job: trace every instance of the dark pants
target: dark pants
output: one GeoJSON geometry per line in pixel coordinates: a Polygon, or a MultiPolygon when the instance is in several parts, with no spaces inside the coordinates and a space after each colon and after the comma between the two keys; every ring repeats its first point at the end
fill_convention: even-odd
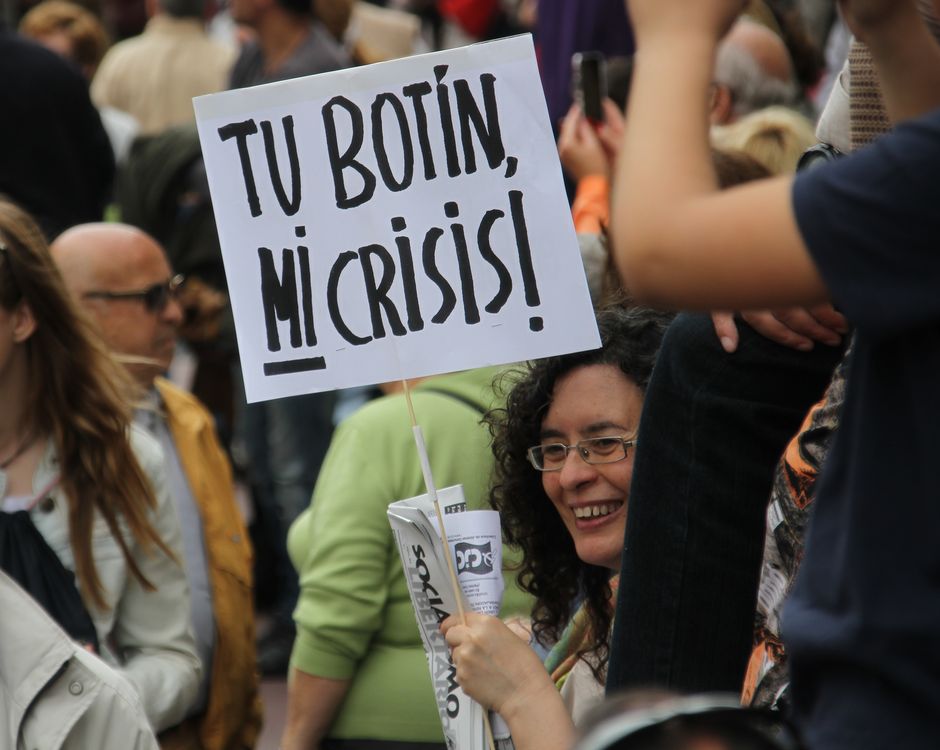
{"type": "Polygon", "coordinates": [[[765,517],[774,467],[811,406],[822,396],[843,349],[819,345],[805,354],[772,343],[739,321],[741,340],[737,353],[728,356],[721,348],[707,315],[680,314],[669,328],[646,395],[635,460],[607,684],[607,690],[654,685],[684,692],[740,690],[751,646],[757,587],[764,541],[765,517]]]}

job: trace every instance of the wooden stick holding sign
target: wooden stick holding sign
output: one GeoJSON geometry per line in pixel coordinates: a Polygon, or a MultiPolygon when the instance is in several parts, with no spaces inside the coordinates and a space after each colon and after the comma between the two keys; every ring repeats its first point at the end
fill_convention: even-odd
{"type": "MultiPolygon", "coordinates": [[[[427,492],[432,501],[439,526],[441,539],[445,552],[445,558],[459,616],[462,624],[466,625],[466,613],[463,604],[463,596],[457,575],[443,517],[431,468],[422,430],[417,421],[407,379],[402,379],[402,384],[418,454],[427,492]]],[[[486,735],[486,739],[489,750],[495,750],[495,742],[489,718],[488,712],[484,711],[483,715],[486,735]]]]}

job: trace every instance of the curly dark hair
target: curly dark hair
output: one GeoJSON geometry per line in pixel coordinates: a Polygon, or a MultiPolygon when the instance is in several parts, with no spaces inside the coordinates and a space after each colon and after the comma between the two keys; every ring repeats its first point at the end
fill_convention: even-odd
{"type": "Polygon", "coordinates": [[[541,475],[527,462],[526,449],[539,442],[542,419],[549,407],[556,381],[570,370],[589,365],[615,365],[645,393],[660,343],[673,314],[638,307],[626,308],[619,306],[602,309],[596,314],[602,345],[600,349],[537,360],[524,369],[507,372],[496,387],[504,392],[510,388],[505,408],[492,410],[484,417],[493,438],[495,469],[489,503],[500,512],[505,542],[519,547],[524,555],[517,576],[520,586],[536,598],[532,616],[534,635],[543,645],[557,640],[572,614],[572,603],[582,594],[595,642],[593,647],[581,653],[598,679],[602,681],[609,649],[609,632],[612,618],[610,570],[580,561],[573,540],[557,512],[545,512],[550,507],[542,486],[541,475]]]}

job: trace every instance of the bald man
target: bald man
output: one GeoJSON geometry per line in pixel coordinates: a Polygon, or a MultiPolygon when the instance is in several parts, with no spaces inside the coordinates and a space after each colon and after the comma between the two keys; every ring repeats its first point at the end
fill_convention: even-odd
{"type": "Polygon", "coordinates": [[[152,237],[133,227],[119,224],[84,224],[66,231],[52,244],[52,252],[70,290],[96,322],[107,344],[124,363],[146,393],[146,403],[137,410],[136,421],[154,434],[164,449],[171,488],[181,520],[186,568],[190,578],[193,628],[204,671],[199,696],[183,723],[160,736],[162,750],[240,750],[253,747],[262,722],[255,659],[250,543],[235,501],[230,467],[208,412],[194,397],[163,378],[174,353],[176,331],[184,316],[176,296],[184,279],[172,272],[163,249],[152,237]]]}
{"type": "Polygon", "coordinates": [[[781,37],[761,23],[743,17],[736,22],[719,47],[712,89],[711,124],[728,124],[754,111],[773,105],[796,105],[798,94],[790,55],[781,37]]]}

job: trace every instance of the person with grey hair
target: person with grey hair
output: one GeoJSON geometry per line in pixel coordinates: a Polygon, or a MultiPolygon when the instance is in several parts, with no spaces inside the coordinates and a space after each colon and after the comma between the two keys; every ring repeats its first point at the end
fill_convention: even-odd
{"type": "Polygon", "coordinates": [[[171,127],[194,122],[192,97],[218,92],[227,88],[228,76],[234,60],[235,50],[210,39],[205,31],[202,19],[204,0],[145,0],[150,19],[142,35],[116,43],[104,57],[91,84],[92,100],[99,106],[109,106],[131,114],[139,121],[142,135],[156,135],[171,127]]]}
{"type": "Polygon", "coordinates": [[[780,37],[764,25],[743,17],[734,26],[720,45],[718,50],[712,89],[711,112],[711,124],[728,124],[748,114],[772,105],[795,105],[798,98],[798,88],[794,78],[792,62],[786,46],[780,37]]]}

